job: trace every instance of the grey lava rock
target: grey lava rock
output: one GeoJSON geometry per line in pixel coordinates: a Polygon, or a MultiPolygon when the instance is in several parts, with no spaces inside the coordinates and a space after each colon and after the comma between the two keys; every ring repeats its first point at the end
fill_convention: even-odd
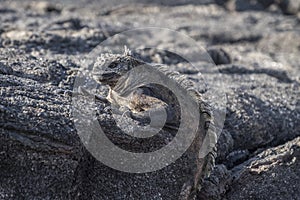
{"type": "Polygon", "coordinates": [[[230,56],[224,49],[220,48],[212,48],[208,50],[208,52],[212,59],[216,65],[226,64],[230,64],[231,62],[231,58],[230,56]]]}
{"type": "MultiPolygon", "coordinates": [[[[184,180],[192,167],[188,161],[187,154],[162,170],[143,174],[133,174],[117,171],[96,160],[85,148],[77,134],[72,115],[72,95],[81,95],[73,92],[74,80],[83,67],[82,62],[93,49],[107,38],[126,30],[148,26],[158,26],[176,30],[193,38],[194,49],[172,35],[153,34],[139,35],[136,41],[143,41],[138,51],[142,58],[149,62],[165,63],[172,70],[177,70],[196,83],[204,98],[221,99],[226,106],[226,117],[223,129],[219,138],[216,165],[210,176],[202,184],[202,190],[197,191],[197,199],[299,199],[300,193],[299,179],[300,93],[300,47],[299,20],[294,16],[287,16],[278,11],[270,12],[268,7],[274,5],[280,6],[284,13],[296,15],[299,10],[299,1],[245,0],[219,1],[217,6],[213,0],[199,1],[161,2],[142,1],[147,5],[139,4],[134,1],[124,1],[122,6],[116,4],[116,1],[76,1],[56,2],[11,1],[3,0],[0,5],[0,183],[0,199],[8,200],[13,199],[177,199],[184,180]],[[199,46],[209,50],[210,55],[218,65],[195,61],[194,66],[190,65],[179,54],[183,52],[198,59],[199,46]],[[160,48],[142,50],[149,39],[160,48]],[[222,99],[213,92],[209,93],[211,88],[226,93],[226,98],[222,99]],[[234,10],[242,10],[245,12],[230,12],[223,8],[231,2],[234,10]],[[163,50],[176,46],[177,53],[163,50]]],[[[115,120],[125,120],[120,118],[111,118],[109,105],[96,100],[97,118],[106,132],[108,137],[118,145],[136,150],[141,144],[135,139],[129,146],[126,134],[115,125],[115,120]]],[[[156,148],[167,143],[174,133],[166,130],[150,148],[156,148]]],[[[98,85],[94,92],[103,96],[108,92],[106,87],[98,85]]],[[[137,124],[125,126],[130,129],[137,124]]],[[[125,37],[120,42],[129,42],[125,37]]],[[[119,48],[116,44],[109,48],[119,48]]]]}
{"type": "Polygon", "coordinates": [[[226,195],[226,199],[295,199],[299,199],[298,184],[300,180],[299,162],[300,154],[300,137],[277,147],[268,149],[262,152],[255,157],[250,160],[252,161],[245,163],[247,167],[243,167],[242,170],[236,169],[237,171],[233,173],[236,177],[231,189],[226,195]]]}
{"type": "Polygon", "coordinates": [[[282,9],[283,13],[291,15],[293,15],[297,14],[300,10],[300,1],[298,0],[281,0],[279,4],[280,8],[282,9]]]}
{"type": "Polygon", "coordinates": [[[257,1],[255,0],[254,1],[248,0],[229,0],[226,4],[226,8],[229,10],[233,11],[234,10],[238,11],[255,10],[263,10],[264,8],[264,6],[257,1]]]}
{"type": "Polygon", "coordinates": [[[61,8],[59,5],[49,2],[45,1],[40,1],[38,2],[30,3],[28,6],[28,8],[41,13],[52,13],[50,12],[60,13],[62,9],[61,8]]]}

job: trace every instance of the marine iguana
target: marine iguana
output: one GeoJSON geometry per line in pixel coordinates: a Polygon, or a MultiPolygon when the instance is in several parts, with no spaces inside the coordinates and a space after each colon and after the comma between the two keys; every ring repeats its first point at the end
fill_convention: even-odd
{"type": "Polygon", "coordinates": [[[187,81],[185,77],[177,73],[169,71],[166,66],[157,64],[147,63],[133,55],[126,47],[124,54],[101,54],[94,64],[92,75],[96,81],[109,87],[109,92],[106,100],[113,106],[119,110],[120,114],[126,114],[133,119],[140,120],[145,120],[149,115],[149,111],[158,110],[166,110],[167,116],[164,128],[177,129],[180,122],[180,107],[176,98],[166,87],[156,84],[148,84],[138,87],[132,92],[128,94],[119,92],[122,90],[127,90],[137,82],[142,81],[142,77],[132,77],[124,75],[134,68],[143,65],[151,66],[153,69],[158,70],[164,74],[169,78],[177,82],[183,89],[187,90],[189,95],[196,101],[199,107],[200,120],[197,135],[191,147],[197,158],[197,166],[192,178],[183,185],[179,199],[194,199],[197,191],[201,189],[201,184],[204,178],[209,176],[215,164],[217,138],[214,125],[214,119],[210,107],[202,98],[200,93],[193,88],[193,83],[187,81]]]}

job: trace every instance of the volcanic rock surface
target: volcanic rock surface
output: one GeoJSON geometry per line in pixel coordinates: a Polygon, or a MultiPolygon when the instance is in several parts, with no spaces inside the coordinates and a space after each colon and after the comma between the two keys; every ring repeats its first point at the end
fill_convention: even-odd
{"type": "MultiPolygon", "coordinates": [[[[2,0],[0,6],[0,169],[0,199],[174,199],[178,197],[183,179],[188,172],[188,167],[180,164],[184,156],[173,164],[159,171],[143,174],[132,174],[114,170],[98,161],[86,150],[78,135],[72,119],[72,100],[74,81],[79,71],[83,68],[81,60],[87,57],[93,49],[114,35],[123,31],[147,27],[161,27],[177,31],[192,38],[195,44],[207,51],[216,65],[206,64],[196,60],[194,67],[186,67],[186,61],[162,50],[176,45],[178,51],[190,55],[196,51],[171,34],[162,35],[159,31],[150,35],[139,35],[138,40],[151,42],[158,45],[159,49],[138,51],[140,57],[149,62],[163,63],[198,83],[198,87],[205,92],[204,76],[207,84],[213,86],[225,94],[226,118],[218,143],[218,155],[216,165],[210,177],[204,181],[202,190],[196,195],[198,199],[300,199],[300,58],[300,26],[299,1],[294,0],[268,1],[232,0],[226,1],[214,0],[192,1],[125,1],[119,6],[116,1],[99,2],[95,1],[18,1],[2,0]]],[[[111,118],[107,114],[103,104],[98,102],[99,118],[105,130],[111,133],[117,133],[115,129],[110,127],[111,118]]],[[[104,95],[108,92],[106,87],[100,85],[95,92],[100,95],[104,95]]]]}

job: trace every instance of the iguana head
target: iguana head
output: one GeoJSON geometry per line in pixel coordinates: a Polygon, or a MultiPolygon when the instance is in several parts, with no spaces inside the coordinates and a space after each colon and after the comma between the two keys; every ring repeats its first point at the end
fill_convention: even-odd
{"type": "Polygon", "coordinates": [[[126,48],[124,54],[102,54],[97,60],[94,65],[93,71],[92,74],[94,79],[99,82],[103,84],[109,85],[110,87],[114,87],[118,81],[121,76],[122,76],[133,68],[142,64],[144,63],[140,60],[132,56],[130,51],[126,48]]]}

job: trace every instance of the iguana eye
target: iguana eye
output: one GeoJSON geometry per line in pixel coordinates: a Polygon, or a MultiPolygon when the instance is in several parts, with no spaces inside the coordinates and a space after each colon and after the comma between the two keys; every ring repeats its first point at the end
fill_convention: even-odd
{"type": "Polygon", "coordinates": [[[108,65],[108,68],[112,69],[116,68],[118,64],[116,62],[112,62],[112,63],[108,65]]]}

